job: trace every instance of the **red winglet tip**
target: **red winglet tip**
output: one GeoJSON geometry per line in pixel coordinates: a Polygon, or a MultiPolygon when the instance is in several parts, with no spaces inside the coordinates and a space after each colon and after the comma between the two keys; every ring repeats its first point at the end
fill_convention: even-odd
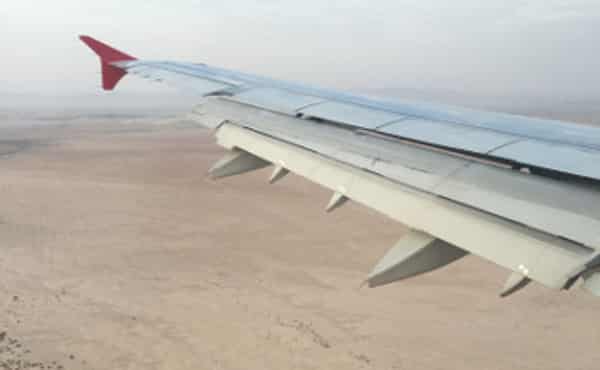
{"type": "Polygon", "coordinates": [[[89,36],[82,35],[79,39],[83,42],[95,52],[100,58],[103,62],[110,63],[120,61],[128,61],[135,60],[138,59],[118,50],[93,38],[89,36]]]}
{"type": "Polygon", "coordinates": [[[102,86],[104,90],[113,90],[114,88],[127,72],[122,69],[112,65],[113,62],[138,60],[136,58],[111,47],[89,36],[82,35],[78,38],[83,42],[98,55],[101,61],[102,71],[102,86]]]}
{"type": "Polygon", "coordinates": [[[102,61],[102,88],[105,90],[113,90],[121,79],[128,73],[124,70],[102,61]]]}

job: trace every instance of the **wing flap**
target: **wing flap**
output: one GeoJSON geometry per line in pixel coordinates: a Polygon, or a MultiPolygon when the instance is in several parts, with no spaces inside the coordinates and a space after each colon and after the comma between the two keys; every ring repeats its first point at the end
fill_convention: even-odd
{"type": "Polygon", "coordinates": [[[358,127],[365,129],[373,129],[405,118],[407,116],[388,112],[380,110],[332,101],[328,101],[323,103],[313,105],[299,110],[298,113],[308,117],[316,118],[337,123],[358,127]]]}
{"type": "Polygon", "coordinates": [[[524,166],[532,166],[557,171],[565,171],[572,174],[593,179],[600,179],[600,151],[589,148],[580,148],[568,145],[553,143],[543,142],[535,140],[527,140],[507,145],[492,152],[491,155],[502,158],[509,159],[522,164],[524,166]]]}
{"type": "Polygon", "coordinates": [[[519,272],[525,271],[527,276],[552,288],[563,288],[574,270],[587,260],[592,252],[567,241],[465,206],[406,187],[377,175],[366,172],[327,158],[297,146],[265,136],[253,131],[228,123],[219,128],[216,135],[220,144],[226,147],[237,147],[269,162],[276,163],[283,162],[289,170],[334,191],[343,186],[347,198],[376,210],[414,229],[422,231],[514,271],[519,272]]]}
{"type": "Polygon", "coordinates": [[[483,129],[474,128],[470,126],[449,123],[430,121],[422,119],[408,119],[403,121],[391,124],[377,129],[377,131],[387,134],[440,146],[482,154],[485,154],[497,148],[520,139],[517,137],[483,129]]]}
{"type": "Polygon", "coordinates": [[[297,114],[302,108],[319,103],[323,102],[323,99],[307,95],[296,94],[279,89],[267,88],[254,88],[237,94],[231,99],[239,102],[268,110],[279,112],[291,115],[297,114]]]}
{"type": "Polygon", "coordinates": [[[454,201],[541,231],[550,235],[555,235],[594,248],[600,245],[600,190],[592,186],[565,183],[455,156],[406,143],[356,133],[352,130],[315,123],[238,104],[226,98],[210,98],[203,105],[205,110],[219,113],[222,121],[228,121],[267,134],[271,137],[299,146],[362,170],[374,173],[406,186],[454,201]]]}
{"type": "Polygon", "coordinates": [[[502,170],[479,163],[475,163],[457,172],[436,187],[435,193],[453,200],[479,208],[545,232],[563,237],[590,246],[600,246],[600,193],[591,187],[570,185],[555,181],[549,181],[536,176],[528,175],[513,171],[502,170]]]}

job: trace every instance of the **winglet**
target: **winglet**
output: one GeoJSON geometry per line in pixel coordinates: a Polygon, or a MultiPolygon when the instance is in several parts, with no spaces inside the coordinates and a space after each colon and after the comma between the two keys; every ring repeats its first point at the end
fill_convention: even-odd
{"type": "Polygon", "coordinates": [[[136,58],[113,48],[89,36],[80,36],[80,40],[93,50],[98,56],[100,58],[102,70],[102,85],[104,90],[112,90],[127,72],[125,70],[113,65],[114,62],[137,60],[136,58]]]}

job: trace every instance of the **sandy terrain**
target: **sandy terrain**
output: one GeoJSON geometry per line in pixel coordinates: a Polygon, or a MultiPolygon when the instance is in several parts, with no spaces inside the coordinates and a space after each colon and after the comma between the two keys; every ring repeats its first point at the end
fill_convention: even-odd
{"type": "Polygon", "coordinates": [[[270,170],[216,182],[206,179],[206,169],[223,153],[204,130],[188,128],[89,124],[83,127],[64,126],[1,130],[0,155],[0,262],[2,269],[0,284],[0,368],[10,369],[298,369],[599,369],[600,301],[580,291],[559,293],[534,284],[508,300],[496,297],[508,272],[472,256],[435,273],[378,289],[358,289],[369,270],[406,229],[366,209],[350,203],[330,216],[322,212],[330,194],[298,177],[291,175],[275,186],[265,184],[270,170]]]}

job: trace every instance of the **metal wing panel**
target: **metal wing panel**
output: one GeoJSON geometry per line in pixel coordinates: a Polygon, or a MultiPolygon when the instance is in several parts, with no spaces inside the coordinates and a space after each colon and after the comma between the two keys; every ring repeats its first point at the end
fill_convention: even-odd
{"type": "Polygon", "coordinates": [[[216,98],[204,103],[219,111],[231,121],[268,135],[322,154],[336,160],[380,175],[397,182],[489,213],[550,234],[576,241],[594,248],[600,247],[600,190],[593,187],[561,182],[485,164],[421,147],[370,135],[364,135],[350,130],[289,117],[238,104],[224,98],[216,98]]]}
{"type": "Polygon", "coordinates": [[[228,124],[221,127],[217,133],[219,143],[228,148],[237,147],[273,163],[285,163],[289,170],[335,191],[344,190],[344,194],[351,199],[380,212],[414,229],[423,231],[514,271],[526,271],[527,276],[548,286],[561,289],[570,278],[570,273],[587,260],[592,252],[567,241],[547,235],[492,215],[463,206],[444,199],[428,195],[371,173],[366,172],[327,158],[300,147],[228,124]]]}
{"type": "MultiPolygon", "coordinates": [[[[134,72],[136,66],[146,66],[139,73],[149,78],[160,79],[204,95],[224,90],[241,96],[248,89],[264,88],[275,89],[292,95],[307,96],[327,102],[314,104],[298,111],[304,115],[364,129],[374,129],[386,125],[381,131],[388,134],[409,137],[420,141],[442,145],[450,149],[482,153],[500,147],[493,155],[518,162],[528,166],[541,167],[564,173],[600,180],[600,169],[597,153],[586,149],[595,149],[600,152],[600,129],[582,125],[503,114],[485,112],[439,105],[410,102],[384,102],[353,95],[260,77],[201,64],[139,61],[116,62],[115,65],[134,72]],[[420,125],[403,125],[401,121],[408,118],[424,120],[420,125]],[[162,72],[156,76],[150,69],[162,72]],[[399,124],[389,125],[397,120],[399,124]],[[515,143],[507,145],[514,138],[515,143]]],[[[255,103],[262,108],[293,114],[290,109],[297,106],[285,96],[269,100],[266,95],[264,100],[255,103]]]]}
{"type": "Polygon", "coordinates": [[[225,117],[232,122],[266,133],[272,136],[319,152],[346,163],[394,178],[399,179],[408,185],[424,189],[432,189],[445,178],[471,162],[467,159],[449,156],[441,153],[409,145],[398,145],[397,142],[358,133],[352,130],[347,130],[306,120],[297,119],[274,113],[263,111],[257,108],[241,105],[229,98],[220,97],[208,100],[196,109],[205,111],[218,112],[218,117],[225,117]]]}
{"type": "Polygon", "coordinates": [[[600,149],[600,129],[593,127],[580,124],[521,116],[501,113],[489,112],[484,112],[461,108],[438,106],[432,106],[431,109],[448,115],[448,120],[476,127],[483,128],[531,139],[537,139],[543,141],[569,144],[579,146],[583,146],[600,149]]]}
{"type": "Polygon", "coordinates": [[[483,154],[499,147],[515,141],[519,139],[518,137],[507,135],[492,131],[479,129],[464,125],[455,124],[418,119],[409,119],[381,127],[377,131],[395,136],[446,147],[483,154]]]}
{"type": "Polygon", "coordinates": [[[204,78],[195,78],[191,79],[179,73],[166,69],[159,68],[157,64],[151,64],[135,62],[129,62],[128,72],[135,75],[146,79],[163,82],[201,95],[209,94],[227,89],[231,87],[231,85],[204,78]]]}
{"type": "Polygon", "coordinates": [[[600,179],[600,151],[592,149],[570,146],[559,144],[529,140],[511,144],[491,152],[491,155],[502,158],[509,159],[527,165],[549,169],[595,179],[600,179]]]}
{"type": "Polygon", "coordinates": [[[510,220],[593,247],[600,247],[600,191],[591,187],[575,186],[557,181],[547,180],[537,176],[522,174],[514,171],[504,170],[478,163],[473,163],[445,179],[433,192],[455,201],[488,211],[510,220]]]}
{"type": "Polygon", "coordinates": [[[492,112],[484,112],[466,108],[407,100],[383,101],[351,94],[266,78],[249,74],[226,70],[210,66],[205,67],[216,75],[223,75],[232,78],[242,80],[249,85],[275,87],[299,94],[315,96],[329,101],[359,106],[370,109],[406,116],[421,118],[426,120],[462,124],[479,128],[486,129],[513,136],[528,138],[536,138],[544,141],[568,143],[575,145],[594,147],[600,149],[600,129],[593,127],[573,123],[492,112]]]}
{"type": "Polygon", "coordinates": [[[386,124],[406,118],[406,116],[374,109],[354,105],[335,102],[327,102],[319,104],[313,105],[299,110],[298,112],[306,116],[358,127],[366,129],[373,129],[386,124]]]}
{"type": "Polygon", "coordinates": [[[237,94],[231,99],[239,102],[261,108],[293,115],[300,109],[317,103],[323,102],[323,99],[311,96],[292,93],[281,89],[269,88],[254,88],[237,94]]]}

